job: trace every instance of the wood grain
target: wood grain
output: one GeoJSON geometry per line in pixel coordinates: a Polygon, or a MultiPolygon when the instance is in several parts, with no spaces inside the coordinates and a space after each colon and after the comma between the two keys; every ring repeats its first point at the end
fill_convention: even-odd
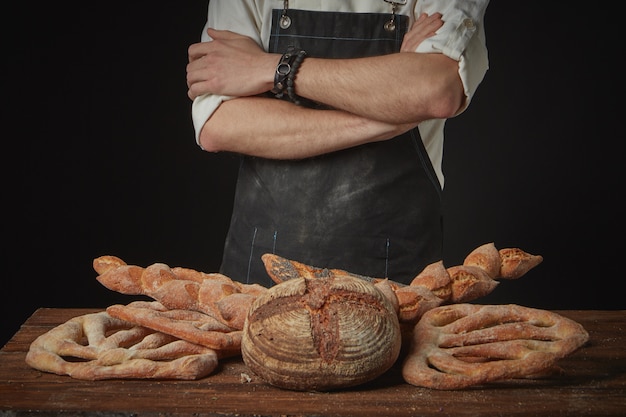
{"type": "Polygon", "coordinates": [[[24,361],[29,345],[37,336],[72,317],[101,310],[93,309],[59,309],[41,308],[34,313],[0,352],[0,416],[96,415],[101,416],[271,416],[365,416],[374,415],[397,416],[527,416],[623,416],[626,408],[626,311],[556,311],[582,324],[590,332],[590,342],[583,348],[559,362],[563,372],[548,379],[534,380],[519,380],[455,391],[439,391],[411,386],[403,381],[398,364],[374,381],[354,388],[330,393],[288,391],[273,387],[256,377],[243,363],[239,357],[222,360],[216,372],[209,377],[196,381],[157,381],[135,380],[82,381],[63,376],[43,373],[29,367],[24,361]]]}

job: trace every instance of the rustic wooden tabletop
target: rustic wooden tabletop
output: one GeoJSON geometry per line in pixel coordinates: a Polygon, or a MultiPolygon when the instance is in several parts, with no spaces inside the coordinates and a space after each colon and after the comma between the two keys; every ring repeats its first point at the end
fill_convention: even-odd
{"type": "Polygon", "coordinates": [[[195,381],[131,380],[86,381],[40,372],[25,364],[25,356],[32,341],[41,334],[73,317],[101,310],[91,309],[59,309],[41,308],[34,313],[0,352],[0,416],[147,416],[421,416],[626,416],[626,311],[556,311],[584,325],[590,335],[589,343],[558,363],[564,372],[547,379],[516,380],[455,391],[440,391],[416,387],[405,383],[397,365],[374,381],[354,388],[331,392],[299,392],[279,389],[269,385],[250,372],[239,357],[222,360],[217,370],[207,377],[195,381]]]}

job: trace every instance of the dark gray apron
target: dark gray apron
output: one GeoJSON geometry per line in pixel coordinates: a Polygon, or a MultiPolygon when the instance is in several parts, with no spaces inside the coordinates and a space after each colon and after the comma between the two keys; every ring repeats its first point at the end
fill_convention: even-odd
{"type": "MultiPolygon", "coordinates": [[[[270,253],[318,267],[336,268],[371,277],[387,277],[395,281],[407,283],[428,264],[441,259],[442,249],[441,188],[417,130],[415,129],[391,140],[368,144],[318,157],[295,161],[273,160],[244,156],[241,161],[231,222],[225,245],[221,272],[233,279],[246,283],[257,283],[269,287],[272,283],[261,261],[261,254],[270,253]]],[[[292,26],[283,30],[278,25],[283,10],[274,10],[269,51],[282,53],[291,45],[304,49],[309,57],[344,58],[372,56],[397,52],[408,27],[408,16],[396,16],[396,30],[388,33],[383,26],[390,20],[391,14],[321,12],[287,10],[292,26]]],[[[394,70],[390,67],[388,77],[394,77],[394,70]]]]}

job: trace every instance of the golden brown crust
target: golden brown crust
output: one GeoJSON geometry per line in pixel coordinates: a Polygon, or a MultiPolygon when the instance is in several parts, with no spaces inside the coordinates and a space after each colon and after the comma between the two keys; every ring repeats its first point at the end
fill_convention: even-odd
{"type": "Polygon", "coordinates": [[[412,286],[403,287],[396,290],[395,294],[398,299],[399,308],[398,317],[401,323],[410,322],[416,323],[422,315],[427,311],[442,304],[443,300],[435,295],[434,293],[424,286],[416,285],[410,285],[412,286]]]}
{"type": "Polygon", "coordinates": [[[399,313],[399,309],[400,307],[398,298],[395,292],[394,286],[390,280],[386,279],[381,279],[383,280],[378,280],[374,282],[374,286],[389,300],[392,306],[393,310],[399,313]]]}
{"type": "Polygon", "coordinates": [[[533,376],[551,369],[557,360],[573,352],[587,342],[589,335],[580,324],[552,312],[515,305],[486,305],[457,304],[435,308],[426,313],[414,328],[412,345],[403,365],[404,380],[413,385],[444,390],[458,389],[500,380],[533,376]]]}
{"type": "Polygon", "coordinates": [[[227,326],[241,330],[250,305],[253,300],[268,289],[256,284],[250,285],[238,283],[221,274],[207,274],[187,268],[176,267],[172,268],[162,263],[155,263],[145,268],[126,264],[112,256],[105,256],[95,259],[94,264],[104,272],[97,277],[98,281],[107,288],[124,294],[145,295],[152,298],[171,310],[190,310],[200,312],[212,316],[227,326]]]}
{"type": "MultiPolygon", "coordinates": [[[[112,289],[122,294],[133,295],[143,294],[142,279],[143,268],[136,266],[123,264],[119,266],[106,269],[105,272],[101,273],[96,279],[107,288],[112,289]]],[[[95,262],[96,262],[102,258],[97,258],[95,262]]],[[[102,265],[98,265],[99,269],[102,265]]]]}
{"type": "MultiPolygon", "coordinates": [[[[305,293],[290,294],[304,303],[304,310],[318,312],[310,316],[299,314],[312,336],[312,345],[324,361],[330,363],[341,349],[337,317],[349,315],[355,323],[345,325],[349,331],[362,331],[368,327],[361,324],[374,312],[365,313],[374,303],[354,306],[340,313],[341,303],[331,303],[325,298],[331,291],[329,282],[358,280],[373,283],[377,294],[381,293],[398,324],[402,338],[410,341],[421,333],[424,340],[439,340],[439,327],[447,326],[446,342],[435,350],[428,344],[423,352],[414,351],[405,365],[407,378],[423,375],[435,381],[455,379],[439,374],[458,374],[456,382],[444,382],[441,389],[463,386],[499,378],[532,376],[545,372],[554,359],[537,347],[543,344],[541,329],[524,322],[515,307],[509,307],[509,311],[456,312],[457,316],[447,318],[451,322],[423,325],[421,319],[444,303],[457,306],[488,294],[498,285],[497,278],[514,279],[523,275],[542,261],[542,256],[531,255],[517,248],[497,250],[492,242],[474,249],[465,259],[462,265],[446,268],[442,261],[429,264],[408,286],[386,279],[362,276],[338,269],[319,268],[265,253],[262,258],[268,273],[282,291],[282,284],[295,280],[307,283],[305,293]],[[533,360],[527,359],[521,373],[496,363],[507,360],[519,360],[518,356],[533,350],[533,360]],[[518,315],[510,323],[488,321],[501,320],[514,309],[518,315]],[[479,377],[467,378],[473,367],[480,367],[479,377]],[[429,372],[421,368],[423,358],[428,358],[429,372]],[[327,302],[330,310],[336,309],[332,315],[320,307],[327,302]],[[453,350],[455,357],[449,359],[446,355],[453,350]],[[476,330],[487,323],[489,329],[476,330]],[[546,367],[538,366],[542,357],[546,367]],[[520,339],[509,339],[512,334],[520,339]]],[[[108,288],[126,294],[146,295],[157,301],[110,306],[107,310],[112,318],[133,324],[137,328],[175,338],[181,342],[212,349],[218,358],[241,353],[243,332],[254,304],[261,298],[268,304],[278,303],[277,317],[288,298],[283,292],[278,298],[270,298],[268,289],[259,285],[245,285],[220,274],[208,274],[188,268],[172,267],[158,262],[145,268],[127,264],[115,256],[104,256],[93,260],[98,281],[108,288]]],[[[284,377],[280,369],[264,370],[266,364],[253,362],[255,372],[265,373],[269,383],[293,389],[312,389],[347,386],[361,382],[375,374],[371,369],[359,378],[336,379],[331,386],[326,386],[329,374],[306,371],[286,382],[279,380],[284,377]]],[[[102,365],[112,365],[127,356],[122,350],[110,349],[98,357],[102,365]]],[[[99,342],[92,341],[88,347],[81,347],[74,343],[64,346],[66,352],[88,355],[99,342]]],[[[253,338],[266,331],[264,317],[257,312],[251,321],[257,326],[253,338]]],[[[361,348],[350,348],[359,357],[366,357],[361,348]]],[[[285,355],[293,355],[292,350],[300,347],[297,341],[285,355]]],[[[353,304],[358,297],[351,292],[348,298],[353,304]]],[[[268,360],[272,360],[272,353],[260,352],[268,360]]],[[[179,348],[169,347],[156,349],[161,352],[179,348]]],[[[254,356],[246,353],[244,359],[254,356]]],[[[370,366],[364,363],[356,367],[370,366]]],[[[106,374],[103,368],[100,378],[106,374]]]]}
{"type": "Polygon", "coordinates": [[[460,265],[448,268],[452,283],[451,288],[451,296],[449,300],[452,303],[460,303],[470,301],[487,295],[492,292],[499,283],[494,280],[488,275],[486,271],[479,267],[473,266],[460,265]]]}
{"type": "Polygon", "coordinates": [[[137,324],[150,329],[174,336],[180,339],[215,350],[221,357],[230,356],[239,352],[241,344],[241,331],[228,327],[213,317],[200,312],[189,310],[176,310],[168,309],[158,302],[148,302],[138,301],[125,305],[113,305],[108,307],[106,311],[113,317],[137,324]]]}
{"type": "Polygon", "coordinates": [[[395,298],[387,291],[386,296],[397,308],[401,323],[416,323],[423,313],[441,304],[460,303],[468,302],[489,294],[499,285],[497,278],[511,278],[521,276],[540,263],[542,257],[530,255],[518,248],[498,250],[492,242],[477,247],[465,258],[462,265],[446,268],[442,260],[430,264],[414,278],[408,287],[400,283],[379,278],[362,276],[337,269],[318,268],[272,254],[264,254],[262,258],[268,273],[274,282],[279,283],[298,278],[322,278],[330,275],[355,277],[376,283],[386,281],[389,288],[395,293],[395,298]]]}
{"type": "Polygon", "coordinates": [[[492,279],[498,278],[500,274],[501,262],[500,253],[492,242],[480,246],[474,249],[464,260],[463,265],[479,267],[485,271],[492,279]]]}
{"type": "Polygon", "coordinates": [[[217,354],[211,349],[180,340],[168,335],[112,317],[106,311],[75,317],[43,334],[31,343],[26,359],[27,364],[38,370],[85,380],[154,378],[155,379],[197,379],[208,375],[217,367],[217,354]]]}
{"type": "Polygon", "coordinates": [[[499,278],[508,279],[516,279],[524,275],[531,269],[537,266],[543,261],[543,257],[540,255],[533,255],[518,248],[506,248],[499,251],[501,259],[501,264],[499,278]]]}
{"type": "Polygon", "coordinates": [[[124,261],[118,257],[110,255],[106,255],[94,259],[93,263],[93,267],[95,271],[99,274],[103,274],[107,271],[127,264],[124,261]]]}
{"type": "Polygon", "coordinates": [[[428,288],[435,295],[444,301],[449,299],[452,295],[452,279],[449,273],[445,267],[443,261],[438,261],[425,267],[423,271],[414,278],[410,285],[413,286],[422,286],[428,288]]]}
{"type": "Polygon", "coordinates": [[[274,282],[278,284],[292,279],[301,278],[323,278],[330,275],[341,276],[348,276],[365,280],[371,282],[382,280],[382,278],[369,277],[353,273],[340,269],[333,269],[316,267],[292,260],[281,257],[275,254],[267,253],[261,257],[268,274],[274,282]]]}
{"type": "Polygon", "coordinates": [[[401,346],[401,335],[397,316],[392,305],[372,283],[346,275],[337,275],[327,270],[329,276],[323,277],[290,279],[271,288],[253,303],[243,332],[242,347],[242,358],[250,369],[270,384],[293,390],[330,390],[356,385],[373,379],[391,367],[398,357],[401,346]]]}

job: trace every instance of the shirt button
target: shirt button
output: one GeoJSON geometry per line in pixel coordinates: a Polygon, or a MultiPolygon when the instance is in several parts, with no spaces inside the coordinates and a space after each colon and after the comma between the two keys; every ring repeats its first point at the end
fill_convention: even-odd
{"type": "Polygon", "coordinates": [[[466,18],[465,20],[464,18],[463,24],[467,29],[471,29],[474,28],[474,21],[470,18],[466,18]]]}

